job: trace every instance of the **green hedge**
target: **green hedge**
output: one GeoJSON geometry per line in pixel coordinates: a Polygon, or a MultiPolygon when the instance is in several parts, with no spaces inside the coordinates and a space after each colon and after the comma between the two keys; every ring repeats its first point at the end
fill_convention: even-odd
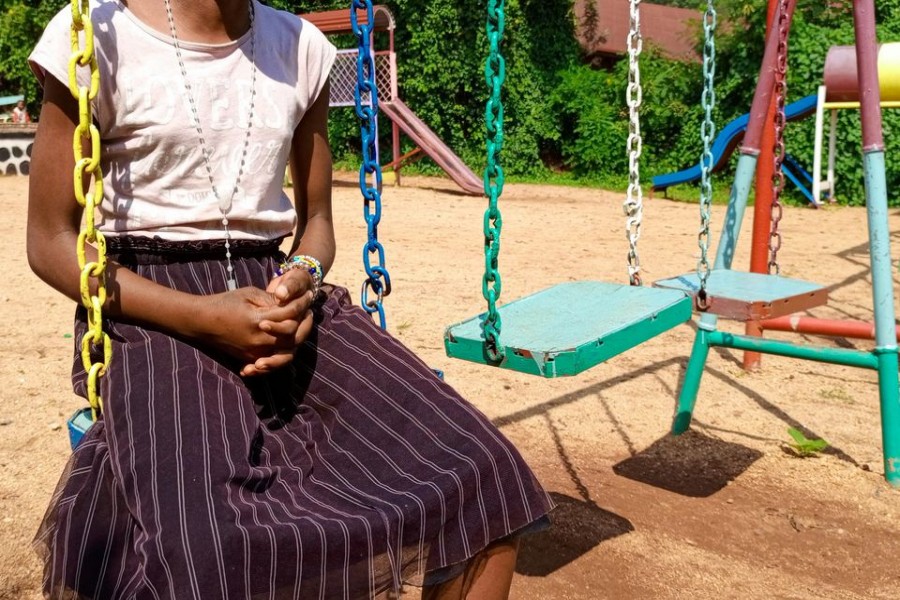
{"type": "MultiPolygon", "coordinates": [[[[575,39],[577,24],[572,14],[572,1],[508,0],[503,52],[508,65],[504,101],[506,124],[502,162],[508,175],[539,180],[564,179],[624,186],[626,179],[627,109],[625,105],[626,64],[623,60],[607,72],[586,66],[575,39]]],[[[480,0],[387,0],[397,19],[396,41],[401,98],[477,172],[483,166],[484,106],[488,93],[483,71],[486,49],[484,2],[480,0]]],[[[699,139],[701,78],[700,65],[664,60],[646,43],[641,65],[644,90],[642,176],[646,183],[651,176],[696,164],[701,148],[699,139]]],[[[762,53],[766,0],[724,0],[718,4],[721,26],[718,38],[716,121],[720,128],[749,109],[762,53]]],[[[853,43],[851,0],[831,0],[825,9],[819,0],[800,0],[789,44],[789,102],[814,92],[821,81],[825,54],[831,45],[853,43]]],[[[24,60],[47,20],[65,1],[0,0],[0,94],[25,94],[35,115],[39,93],[24,60]]],[[[857,204],[863,200],[858,112],[845,110],[840,114],[837,196],[842,203],[857,204]]],[[[359,160],[358,124],[351,109],[334,109],[330,130],[336,159],[348,165],[359,160]]],[[[885,111],[884,120],[890,202],[900,204],[900,148],[892,135],[900,130],[900,111],[885,111]]],[[[814,125],[812,118],[787,126],[787,150],[811,169],[814,125]]],[[[880,40],[900,40],[900,0],[877,0],[880,40]]],[[[298,13],[348,7],[347,1],[270,0],[269,4],[298,13]]],[[[672,0],[676,5],[697,7],[696,40],[701,47],[700,10],[706,3],[672,0]]],[[[722,172],[716,187],[725,188],[731,172],[722,172]]],[[[335,41],[345,47],[353,44],[352,35],[335,41]]],[[[437,170],[429,161],[422,161],[415,168],[437,170]]],[[[388,136],[381,147],[389,148],[388,136]]],[[[387,136],[391,128],[380,129],[387,136]]]]}

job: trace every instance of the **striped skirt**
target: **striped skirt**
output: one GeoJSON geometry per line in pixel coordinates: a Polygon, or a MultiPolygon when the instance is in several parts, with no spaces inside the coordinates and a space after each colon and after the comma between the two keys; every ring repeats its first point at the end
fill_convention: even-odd
{"type": "MultiPolygon", "coordinates": [[[[542,524],[552,504],[517,451],[480,412],[467,403],[403,345],[374,325],[367,313],[352,305],[345,289],[325,286],[314,308],[316,326],[291,365],[265,377],[240,378],[230,360],[159,332],[115,321],[106,325],[114,344],[112,367],[102,381],[105,412],[72,455],[34,542],[45,561],[44,591],[48,598],[145,599],[368,598],[406,582],[417,585],[452,576],[489,543],[542,524]]],[[[176,244],[130,238],[109,241],[115,260],[161,285],[196,294],[224,292],[224,252],[218,244],[176,244]]],[[[238,244],[233,261],[239,285],[265,287],[282,256],[274,242],[238,244]]],[[[77,351],[73,377],[76,392],[85,397],[85,375],[77,351]]],[[[76,318],[76,349],[84,332],[84,314],[76,318]]]]}

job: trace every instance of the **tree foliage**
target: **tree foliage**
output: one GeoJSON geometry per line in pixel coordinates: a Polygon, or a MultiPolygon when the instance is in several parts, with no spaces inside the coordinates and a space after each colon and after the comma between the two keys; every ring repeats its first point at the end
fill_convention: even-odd
{"type": "MultiPolygon", "coordinates": [[[[625,181],[627,166],[625,146],[628,129],[626,100],[627,62],[622,60],[608,70],[596,70],[584,62],[574,34],[583,24],[575,21],[571,0],[550,3],[543,0],[507,0],[503,52],[507,66],[504,94],[505,123],[502,162],[508,175],[547,177],[551,169],[591,181],[625,181]]],[[[487,49],[483,0],[386,0],[398,20],[395,33],[401,98],[476,171],[483,165],[484,108],[489,90],[483,77],[487,49]]],[[[697,163],[701,148],[699,136],[702,77],[699,64],[666,60],[646,42],[641,60],[644,104],[641,109],[643,137],[642,173],[645,178],[697,163]]],[[[719,0],[718,5],[720,27],[717,40],[716,119],[719,128],[749,110],[762,58],[767,0],[719,0]]],[[[799,0],[789,45],[788,102],[814,93],[822,80],[825,55],[832,45],[853,43],[851,0],[799,0]]],[[[0,0],[0,94],[25,94],[34,114],[40,93],[25,60],[49,18],[66,2],[62,0],[0,0]]],[[[858,203],[863,199],[858,111],[840,111],[837,195],[841,202],[858,203]]],[[[333,150],[338,161],[356,161],[359,153],[359,127],[352,109],[333,109],[331,127],[333,150]]],[[[814,126],[812,118],[787,126],[787,150],[804,164],[812,167],[814,126]]],[[[900,111],[885,110],[884,115],[889,190],[900,189],[900,160],[893,134],[900,131],[900,111]]],[[[900,40],[900,0],[876,0],[880,41],[900,40]]],[[[346,0],[267,0],[270,5],[297,13],[348,8],[346,0]]],[[[698,9],[695,29],[698,51],[702,42],[701,14],[706,0],[662,0],[666,4],[698,9]]],[[[355,45],[352,35],[334,39],[342,48],[355,45]]],[[[382,148],[388,148],[390,127],[384,122],[382,148]]],[[[719,174],[722,188],[731,173],[719,174]]],[[[896,192],[890,201],[900,204],[896,192]]]]}
{"type": "MultiPolygon", "coordinates": [[[[789,38],[788,65],[788,103],[815,93],[823,81],[825,58],[830,46],[855,44],[851,0],[835,0],[824,4],[815,0],[799,0],[789,38]]],[[[733,0],[725,6],[727,17],[733,28],[719,40],[719,68],[717,80],[722,125],[748,110],[759,69],[762,53],[767,3],[763,0],[733,0]]],[[[839,110],[836,176],[836,197],[842,204],[862,204],[864,200],[859,112],[854,110],[839,110]]],[[[787,150],[811,171],[814,157],[814,118],[788,124],[785,135],[787,150]]],[[[900,112],[886,109],[883,113],[888,183],[888,190],[900,189],[900,147],[890,134],[900,131],[900,112]]],[[[884,41],[900,41],[900,0],[876,0],[878,39],[884,41]]],[[[895,192],[890,199],[894,205],[900,204],[900,197],[895,192]]]]}
{"type": "Polygon", "coordinates": [[[27,58],[51,17],[65,4],[64,0],[47,1],[37,0],[0,0],[0,95],[24,95],[31,113],[36,115],[41,96],[39,87],[27,63],[27,58]]]}

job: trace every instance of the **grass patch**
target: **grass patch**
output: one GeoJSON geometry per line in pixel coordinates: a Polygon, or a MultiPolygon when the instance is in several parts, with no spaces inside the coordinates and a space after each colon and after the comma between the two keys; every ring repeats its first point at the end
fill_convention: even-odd
{"type": "Polygon", "coordinates": [[[809,439],[797,428],[792,427],[788,429],[788,433],[792,439],[792,443],[790,445],[790,449],[798,456],[804,458],[812,457],[822,452],[828,448],[829,444],[823,439],[809,439]]]}
{"type": "Polygon", "coordinates": [[[821,398],[828,400],[835,400],[850,405],[855,404],[854,398],[844,389],[840,387],[832,387],[820,389],[818,393],[821,398]]]}

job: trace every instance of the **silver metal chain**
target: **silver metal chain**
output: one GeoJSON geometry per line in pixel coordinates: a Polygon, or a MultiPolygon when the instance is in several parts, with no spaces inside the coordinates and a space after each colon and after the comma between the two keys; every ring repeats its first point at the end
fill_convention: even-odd
{"type": "Polygon", "coordinates": [[[701,125],[701,138],[704,145],[700,163],[701,167],[700,205],[701,225],[698,234],[698,243],[701,253],[697,266],[697,272],[700,288],[697,300],[699,309],[707,309],[706,289],[710,270],[708,255],[710,232],[710,219],[712,196],[713,192],[711,174],[714,162],[711,147],[716,132],[712,115],[715,105],[715,93],[714,82],[716,62],[715,35],[717,16],[712,0],[708,0],[703,22],[704,32],[703,65],[704,87],[701,97],[701,105],[704,111],[704,119],[701,125]]]}
{"type": "Polygon", "coordinates": [[[628,83],[626,95],[629,112],[629,132],[627,140],[627,147],[629,166],[629,182],[623,207],[626,217],[626,234],[629,242],[628,263],[629,278],[631,285],[641,285],[640,260],[637,250],[637,245],[641,232],[643,199],[639,173],[639,160],[642,148],[639,111],[642,101],[642,92],[638,59],[642,49],[642,38],[640,30],[640,0],[630,0],[630,28],[626,43],[628,52],[629,68],[628,83]]]}
{"type": "Polygon", "coordinates": [[[170,0],[164,0],[171,34],[183,80],[199,139],[202,155],[212,191],[217,201],[222,217],[222,223],[224,230],[227,267],[227,286],[229,290],[237,289],[231,257],[231,235],[229,227],[228,214],[231,209],[234,198],[238,191],[244,170],[254,116],[257,67],[255,60],[255,8],[253,0],[249,2],[251,82],[250,105],[248,115],[247,128],[243,143],[238,172],[231,193],[227,198],[220,195],[214,180],[210,159],[211,153],[206,143],[197,108],[183,58],[180,44],[177,34],[170,0]]]}

